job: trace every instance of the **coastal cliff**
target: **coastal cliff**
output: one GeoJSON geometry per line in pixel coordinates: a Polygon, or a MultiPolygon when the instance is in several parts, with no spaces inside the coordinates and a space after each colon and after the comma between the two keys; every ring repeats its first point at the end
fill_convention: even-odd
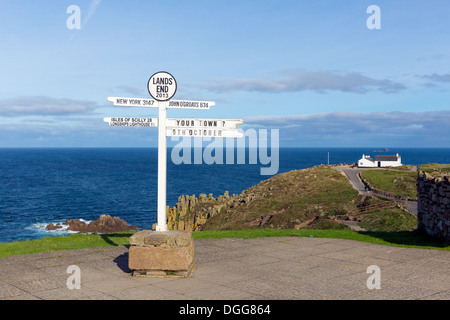
{"type": "Polygon", "coordinates": [[[179,197],[178,202],[174,207],[168,209],[168,228],[175,230],[192,230],[196,231],[213,229],[217,230],[259,228],[296,229],[308,227],[321,228],[347,228],[347,227],[327,217],[345,214],[355,209],[360,199],[357,192],[352,188],[348,180],[336,170],[320,166],[301,170],[296,170],[279,174],[261,182],[257,185],[245,190],[240,194],[229,195],[228,191],[217,197],[211,195],[201,194],[197,197],[193,195],[183,195],[179,197]]]}

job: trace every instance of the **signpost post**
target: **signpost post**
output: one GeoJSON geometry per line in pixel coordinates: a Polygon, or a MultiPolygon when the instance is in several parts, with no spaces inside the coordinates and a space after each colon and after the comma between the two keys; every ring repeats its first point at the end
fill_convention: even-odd
{"type": "Polygon", "coordinates": [[[153,75],[150,78],[147,85],[149,93],[154,99],[158,101],[159,114],[158,127],[158,188],[157,211],[157,220],[156,231],[167,231],[166,208],[167,173],[167,144],[166,131],[167,105],[167,101],[171,99],[175,94],[177,89],[177,84],[175,78],[170,73],[164,72],[158,72],[153,75]]]}
{"type": "Polygon", "coordinates": [[[207,110],[216,103],[209,101],[171,100],[177,90],[177,83],[174,77],[169,73],[161,71],[152,75],[148,81],[147,85],[148,91],[153,99],[141,98],[115,97],[108,97],[107,100],[113,103],[114,106],[134,107],[149,107],[158,108],[158,119],[152,118],[126,118],[122,117],[113,118],[109,117],[103,119],[111,126],[150,127],[158,127],[158,189],[157,212],[157,220],[156,231],[167,231],[166,204],[167,174],[167,136],[200,137],[215,137],[219,138],[228,137],[238,138],[243,137],[243,134],[237,130],[237,125],[244,123],[239,119],[167,119],[167,108],[184,109],[202,109],[207,110]]]}

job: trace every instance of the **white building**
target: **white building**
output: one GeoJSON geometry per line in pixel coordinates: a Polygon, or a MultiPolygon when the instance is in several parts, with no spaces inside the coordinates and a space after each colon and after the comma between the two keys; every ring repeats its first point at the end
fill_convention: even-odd
{"type": "Polygon", "coordinates": [[[373,158],[372,158],[368,155],[363,154],[362,158],[358,161],[358,167],[395,167],[400,166],[402,165],[401,161],[401,157],[398,153],[395,155],[377,155],[373,158]]]}

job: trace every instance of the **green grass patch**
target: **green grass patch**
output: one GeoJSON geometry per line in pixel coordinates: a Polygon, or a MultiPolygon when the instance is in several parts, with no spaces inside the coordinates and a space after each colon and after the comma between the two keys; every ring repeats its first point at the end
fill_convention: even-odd
{"type": "Polygon", "coordinates": [[[417,218],[408,212],[406,212],[398,208],[390,208],[364,214],[362,214],[359,216],[362,220],[358,225],[368,231],[383,231],[387,232],[396,231],[409,231],[414,230],[417,226],[417,218]]]}
{"type": "Polygon", "coordinates": [[[305,228],[307,229],[330,230],[350,230],[352,229],[348,226],[344,224],[337,222],[338,221],[328,219],[324,217],[319,217],[319,218],[312,222],[312,224],[305,228]]]}
{"type": "Polygon", "coordinates": [[[306,229],[292,230],[294,229],[252,229],[248,230],[237,230],[201,231],[193,232],[193,239],[226,238],[241,238],[246,239],[260,237],[290,237],[294,236],[301,237],[310,237],[353,240],[383,245],[431,249],[438,249],[450,251],[450,243],[444,243],[434,239],[425,234],[417,230],[392,232],[382,232],[362,231],[358,232],[349,230],[328,230],[306,229]]]}
{"type": "Polygon", "coordinates": [[[400,171],[390,170],[369,170],[361,172],[361,176],[374,188],[378,190],[383,191],[395,195],[403,197],[408,197],[412,199],[417,198],[417,191],[416,187],[417,177],[417,172],[400,171]]]}
{"type": "MultiPolygon", "coordinates": [[[[246,230],[223,230],[197,231],[193,232],[193,239],[241,238],[245,239],[261,237],[309,237],[352,240],[384,245],[445,250],[450,251],[450,243],[444,243],[429,237],[429,236],[416,230],[410,231],[386,232],[373,232],[369,231],[361,232],[357,232],[349,230],[331,230],[301,229],[297,230],[291,229],[248,229],[246,230]]],[[[70,250],[90,248],[96,248],[112,246],[129,245],[129,238],[134,232],[125,232],[125,233],[102,235],[90,234],[92,235],[74,235],[55,237],[49,237],[38,240],[24,241],[19,241],[0,244],[0,257],[64,250],[70,250]]]]}
{"type": "Polygon", "coordinates": [[[394,167],[393,170],[409,171],[410,171],[414,169],[414,166],[412,165],[401,165],[403,166],[394,167]]]}
{"type": "Polygon", "coordinates": [[[30,254],[44,252],[64,250],[70,250],[101,247],[125,245],[129,244],[129,238],[134,232],[123,232],[125,233],[109,234],[77,234],[65,236],[53,237],[47,237],[38,240],[20,241],[5,243],[0,243],[0,257],[5,257],[13,255],[30,254]]]}
{"type": "Polygon", "coordinates": [[[429,164],[423,164],[418,166],[419,171],[420,170],[428,173],[435,177],[447,175],[450,175],[450,164],[445,164],[431,163],[429,164]]]}

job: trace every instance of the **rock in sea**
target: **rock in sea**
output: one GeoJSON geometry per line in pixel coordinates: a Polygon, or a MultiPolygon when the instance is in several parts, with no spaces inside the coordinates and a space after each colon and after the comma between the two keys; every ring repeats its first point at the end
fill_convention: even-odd
{"type": "Polygon", "coordinates": [[[72,219],[74,220],[67,219],[64,223],[60,223],[56,224],[51,223],[47,225],[46,230],[56,230],[62,228],[66,226],[68,231],[75,231],[81,233],[111,233],[127,231],[139,229],[139,226],[130,226],[127,222],[123,220],[118,217],[113,217],[109,215],[101,215],[98,219],[87,224],[79,219],[72,219]]]}

